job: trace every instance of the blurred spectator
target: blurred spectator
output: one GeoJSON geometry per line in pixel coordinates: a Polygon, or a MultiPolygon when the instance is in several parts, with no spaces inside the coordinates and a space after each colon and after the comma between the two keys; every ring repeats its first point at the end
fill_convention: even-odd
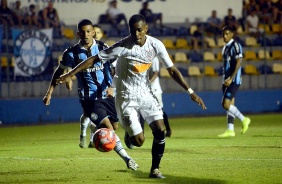
{"type": "Polygon", "coordinates": [[[127,27],[128,27],[127,22],[126,16],[117,8],[117,2],[118,1],[114,0],[110,2],[110,6],[107,10],[106,12],[107,16],[108,22],[113,25],[115,29],[119,32],[120,32],[119,27],[119,23],[120,25],[121,21],[125,21],[124,22],[126,26],[127,27]]]}
{"type": "Polygon", "coordinates": [[[25,18],[25,22],[28,26],[29,29],[36,28],[40,28],[41,26],[38,22],[38,17],[35,9],[35,5],[33,4],[32,3],[29,7],[29,9],[27,13],[26,11],[25,18]]]}
{"type": "Polygon", "coordinates": [[[13,21],[14,14],[10,8],[8,8],[7,4],[7,0],[1,0],[0,13],[0,18],[1,16],[0,20],[2,24],[10,26],[14,26],[14,19],[13,21]]]}
{"type": "Polygon", "coordinates": [[[162,13],[153,13],[151,9],[148,8],[149,4],[149,2],[147,1],[142,4],[142,8],[139,12],[139,14],[143,15],[146,19],[146,22],[149,23],[153,23],[155,26],[158,20],[159,22],[161,27],[163,26],[162,19],[162,13]]]}
{"type": "Polygon", "coordinates": [[[250,16],[251,10],[256,10],[258,14],[259,10],[259,7],[257,3],[256,4],[256,0],[249,0],[248,4],[245,0],[244,0],[243,13],[244,11],[243,16],[245,19],[249,14],[250,16]]]}
{"type": "Polygon", "coordinates": [[[102,27],[96,24],[94,25],[93,26],[93,30],[95,34],[94,35],[94,39],[97,40],[101,40],[103,37],[104,33],[102,27]]]}
{"type": "Polygon", "coordinates": [[[273,7],[273,20],[275,24],[282,24],[282,0],[279,0],[273,7]]]}
{"type": "Polygon", "coordinates": [[[270,25],[272,24],[273,20],[272,21],[273,15],[273,9],[272,0],[260,0],[260,4],[259,5],[260,11],[261,23],[264,23],[270,25]]]}
{"type": "Polygon", "coordinates": [[[259,37],[262,32],[263,34],[263,29],[260,29],[259,26],[259,18],[257,14],[257,10],[253,9],[249,12],[251,13],[246,17],[246,28],[247,32],[253,36],[257,37],[257,38],[259,37]]]}
{"type": "Polygon", "coordinates": [[[37,20],[40,26],[40,27],[44,28],[42,27],[45,27],[44,18],[43,14],[44,8],[42,10],[41,8],[38,12],[38,17],[37,15],[38,20],[37,20]]]}
{"type": "Polygon", "coordinates": [[[235,16],[233,16],[233,11],[230,7],[228,10],[228,14],[224,17],[223,24],[223,26],[228,26],[232,27],[233,30],[237,30],[238,26],[238,24],[237,20],[235,16]]]}
{"type": "Polygon", "coordinates": [[[220,35],[221,35],[221,24],[222,24],[220,19],[217,16],[217,12],[216,10],[212,10],[211,15],[207,20],[207,23],[206,32],[211,33],[213,33],[215,36],[220,35]]]}
{"type": "Polygon", "coordinates": [[[47,28],[52,27],[59,28],[60,24],[60,22],[57,10],[53,7],[53,3],[54,2],[50,1],[49,0],[48,5],[45,9],[44,7],[42,14],[43,12],[44,24],[45,26],[43,27],[47,28]]]}
{"type": "Polygon", "coordinates": [[[200,45],[202,45],[202,42],[201,42],[203,38],[202,35],[203,35],[198,26],[199,25],[192,25],[190,28],[190,33],[192,36],[192,50],[197,51],[201,50],[200,49],[200,45]]]}
{"type": "Polygon", "coordinates": [[[15,25],[17,25],[21,27],[22,27],[23,20],[24,18],[24,14],[25,12],[23,8],[21,8],[21,0],[20,2],[19,0],[15,2],[15,8],[13,9],[12,10],[14,14],[14,21],[15,25]]]}

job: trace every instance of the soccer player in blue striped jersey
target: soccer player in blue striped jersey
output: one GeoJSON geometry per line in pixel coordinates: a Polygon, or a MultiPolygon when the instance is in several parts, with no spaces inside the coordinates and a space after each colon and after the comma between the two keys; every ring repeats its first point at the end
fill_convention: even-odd
{"type": "MultiPolygon", "coordinates": [[[[101,61],[94,64],[90,67],[80,72],[78,72],[76,76],[78,84],[78,91],[79,99],[85,115],[99,128],[107,128],[113,131],[119,119],[115,107],[114,90],[111,86],[112,82],[112,76],[109,62],[103,62],[101,61]]],[[[77,34],[80,39],[78,43],[64,51],[62,60],[54,73],[47,92],[43,99],[44,105],[49,105],[52,93],[57,84],[56,81],[65,70],[70,70],[89,57],[98,54],[100,50],[103,50],[103,43],[94,39],[93,23],[85,18],[78,23],[77,28],[78,29],[77,34]]],[[[127,153],[123,147],[118,135],[117,137],[116,146],[114,149],[117,154],[124,160],[129,169],[135,170],[139,167],[136,163],[127,153]]]]}
{"type": "Polygon", "coordinates": [[[241,76],[241,66],[243,54],[241,45],[233,39],[234,35],[233,29],[229,26],[225,26],[222,31],[223,36],[225,44],[226,43],[222,50],[222,54],[224,63],[223,68],[223,79],[222,83],[223,83],[222,89],[223,91],[222,106],[227,112],[227,130],[223,133],[217,136],[220,137],[235,137],[234,125],[234,121],[235,117],[240,119],[242,123],[242,127],[241,132],[243,134],[247,131],[250,123],[250,118],[244,116],[235,105],[235,97],[236,93],[240,86],[242,81],[241,76]]]}

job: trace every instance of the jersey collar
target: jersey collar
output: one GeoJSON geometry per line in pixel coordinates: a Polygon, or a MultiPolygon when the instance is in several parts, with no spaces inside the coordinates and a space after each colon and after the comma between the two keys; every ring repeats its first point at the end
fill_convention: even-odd
{"type": "Polygon", "coordinates": [[[227,44],[226,42],[226,46],[228,46],[234,41],[233,37],[227,44]]]}
{"type": "MultiPolygon", "coordinates": [[[[90,48],[91,50],[96,44],[96,43],[95,39],[93,39],[93,43],[90,48]]],[[[80,42],[79,42],[79,45],[80,49],[88,50],[80,44],[82,43],[80,42]]]]}

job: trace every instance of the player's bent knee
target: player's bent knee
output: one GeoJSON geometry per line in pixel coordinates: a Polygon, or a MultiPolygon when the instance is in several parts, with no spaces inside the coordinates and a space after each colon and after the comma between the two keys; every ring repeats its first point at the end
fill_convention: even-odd
{"type": "Polygon", "coordinates": [[[138,136],[138,135],[134,137],[131,137],[131,141],[133,145],[137,147],[141,147],[143,144],[145,140],[145,137],[143,136],[138,136]]]}

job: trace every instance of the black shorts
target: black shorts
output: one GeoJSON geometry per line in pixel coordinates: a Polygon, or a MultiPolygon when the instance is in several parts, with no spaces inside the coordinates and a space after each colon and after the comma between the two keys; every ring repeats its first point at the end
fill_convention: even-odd
{"type": "Polygon", "coordinates": [[[91,100],[82,100],[81,103],[83,109],[86,116],[90,118],[93,123],[98,126],[102,121],[104,118],[108,117],[111,122],[117,122],[119,121],[117,113],[115,107],[115,98],[105,98],[107,99],[91,100]]]}
{"type": "Polygon", "coordinates": [[[229,87],[227,87],[223,85],[222,88],[223,94],[223,98],[229,99],[231,100],[235,97],[236,93],[237,92],[239,87],[240,87],[240,85],[233,83],[231,83],[229,87]]]}

